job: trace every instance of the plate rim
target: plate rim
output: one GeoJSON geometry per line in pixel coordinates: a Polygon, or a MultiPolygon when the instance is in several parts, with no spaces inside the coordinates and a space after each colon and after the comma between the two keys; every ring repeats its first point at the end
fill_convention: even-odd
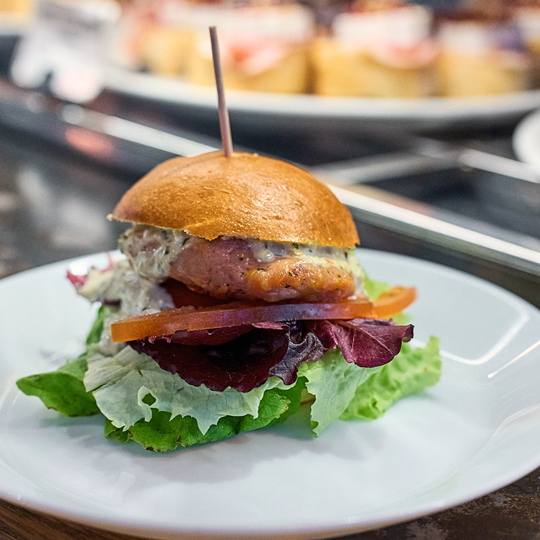
{"type": "MultiPolygon", "coordinates": [[[[38,501],[39,497],[27,496],[25,500],[19,500],[16,495],[9,495],[0,482],[0,499],[21,507],[100,529],[153,538],[222,538],[249,537],[266,538],[314,538],[357,533],[415,519],[433,514],[473,500],[506,486],[533,471],[540,466],[540,452],[505,474],[475,490],[471,490],[466,496],[456,494],[453,498],[435,499],[422,503],[413,509],[390,516],[388,511],[375,513],[373,519],[367,519],[363,516],[348,517],[346,525],[342,517],[324,525],[286,525],[273,530],[265,530],[228,527],[210,528],[201,527],[197,528],[162,526],[157,528],[152,525],[144,525],[144,519],[136,523],[131,519],[123,521],[112,516],[103,516],[93,509],[88,509],[83,513],[62,509],[57,501],[51,504],[38,501]]],[[[434,262],[401,254],[364,248],[360,248],[367,256],[391,260],[400,259],[407,263],[435,268],[443,274],[457,276],[501,297],[513,303],[516,302],[528,308],[536,317],[540,317],[540,310],[526,300],[503,288],[474,275],[434,262]]],[[[105,259],[108,252],[101,252],[43,265],[0,279],[0,293],[13,282],[45,271],[64,267],[76,261],[87,265],[98,259],[105,259]]]]}
{"type": "MultiPolygon", "coordinates": [[[[227,105],[231,113],[249,113],[255,115],[279,115],[283,117],[319,120],[329,119],[342,120],[369,120],[436,121],[443,121],[491,117],[502,118],[509,116],[523,115],[540,106],[540,88],[508,94],[472,97],[429,97],[416,99],[365,98],[320,96],[309,94],[278,94],[232,90],[227,90],[227,105]]],[[[108,62],[105,69],[105,86],[110,90],[136,97],[215,112],[217,106],[215,92],[212,88],[192,85],[184,81],[181,77],[173,78],[138,71],[108,62]]]]}
{"type": "Polygon", "coordinates": [[[513,131],[511,141],[513,150],[518,160],[526,164],[531,166],[537,175],[540,171],[540,154],[537,149],[540,148],[540,108],[526,116],[519,122],[513,131]]]}

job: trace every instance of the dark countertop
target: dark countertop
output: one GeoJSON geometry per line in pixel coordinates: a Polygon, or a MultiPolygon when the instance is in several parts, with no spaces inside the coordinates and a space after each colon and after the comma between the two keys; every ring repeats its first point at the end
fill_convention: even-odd
{"type": "MultiPolygon", "coordinates": [[[[56,261],[115,248],[117,235],[124,227],[104,219],[129,184],[136,179],[134,174],[105,169],[89,161],[39,142],[4,131],[0,136],[0,277],[56,261]]],[[[477,500],[429,517],[379,530],[346,537],[355,540],[536,540],[540,539],[540,468],[510,486],[477,500]]],[[[95,539],[120,540],[129,538],[122,535],[99,531],[80,525],[32,512],[6,502],[0,502],[0,540],[67,539],[95,539]]],[[[374,243],[366,229],[364,238],[367,246],[374,243]]],[[[394,245],[390,242],[382,247],[391,250],[394,245]]]]}

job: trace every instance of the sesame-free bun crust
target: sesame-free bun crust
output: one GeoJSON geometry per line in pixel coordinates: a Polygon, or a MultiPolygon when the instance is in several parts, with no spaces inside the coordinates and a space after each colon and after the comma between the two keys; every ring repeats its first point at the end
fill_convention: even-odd
{"type": "Polygon", "coordinates": [[[189,234],[211,240],[221,236],[255,237],[262,240],[342,247],[353,247],[360,243],[355,225],[349,212],[327,187],[305,171],[286,162],[250,154],[236,152],[230,157],[225,157],[223,152],[214,152],[192,157],[174,158],[159,165],[131,187],[123,196],[110,217],[120,220],[185,231],[189,234]]]}

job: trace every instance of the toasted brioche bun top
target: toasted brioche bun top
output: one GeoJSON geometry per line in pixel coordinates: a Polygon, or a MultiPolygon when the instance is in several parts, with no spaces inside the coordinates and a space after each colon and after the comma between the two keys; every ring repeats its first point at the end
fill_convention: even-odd
{"type": "Polygon", "coordinates": [[[212,240],[220,236],[254,237],[263,240],[351,248],[360,243],[356,228],[349,212],[327,187],[304,170],[282,161],[245,153],[236,153],[226,158],[222,152],[213,152],[193,157],[182,157],[169,160],[157,166],[128,190],[109,217],[119,220],[184,231],[192,235],[212,240]]]}

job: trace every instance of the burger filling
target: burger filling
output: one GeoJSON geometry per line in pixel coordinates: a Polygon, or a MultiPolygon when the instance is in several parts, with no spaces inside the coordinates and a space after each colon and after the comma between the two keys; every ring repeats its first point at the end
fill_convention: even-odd
{"type": "Polygon", "coordinates": [[[342,249],[260,241],[252,238],[221,237],[210,242],[175,230],[136,225],[121,238],[121,248],[127,258],[81,275],[68,272],[68,277],[83,297],[102,304],[81,356],[52,373],[33,375],[18,381],[19,388],[27,394],[40,396],[46,405],[72,416],[102,413],[106,418],[105,435],[120,441],[135,440],[147,449],[161,452],[219,440],[285,420],[308,400],[311,430],[317,436],[338,419],[372,419],[382,415],[393,401],[436,383],[440,375],[440,358],[436,339],[431,339],[424,349],[411,349],[406,342],[413,338],[413,325],[392,323],[380,310],[391,301],[394,315],[412,302],[416,296],[401,298],[384,284],[365,279],[353,252],[342,249]],[[120,324],[137,325],[141,318],[167,322],[163,330],[117,340],[112,329],[120,324]],[[366,303],[377,307],[374,318],[337,316],[333,311],[366,303]],[[278,319],[253,320],[252,310],[262,310],[266,313],[280,311],[278,319]],[[234,324],[222,325],[226,312],[235,313],[234,324]],[[187,315],[189,328],[174,317],[187,315]],[[266,303],[260,299],[272,301],[292,299],[305,301],[266,303]],[[349,297],[364,294],[364,285],[370,299],[349,297]],[[214,325],[200,323],[210,316],[214,325]],[[308,305],[310,316],[300,315],[308,305]],[[315,304],[327,300],[339,300],[333,303],[315,304]],[[237,302],[236,298],[258,300],[237,302]]]}
{"type": "Polygon", "coordinates": [[[309,302],[336,302],[357,294],[363,294],[363,277],[361,268],[352,250],[332,247],[263,241],[253,238],[222,237],[209,241],[180,231],[136,224],[121,237],[120,248],[138,274],[152,280],[162,281],[169,277],[183,283],[193,291],[222,299],[234,298],[246,300],[263,300],[269,302],[292,300],[303,300],[309,302]]]}

